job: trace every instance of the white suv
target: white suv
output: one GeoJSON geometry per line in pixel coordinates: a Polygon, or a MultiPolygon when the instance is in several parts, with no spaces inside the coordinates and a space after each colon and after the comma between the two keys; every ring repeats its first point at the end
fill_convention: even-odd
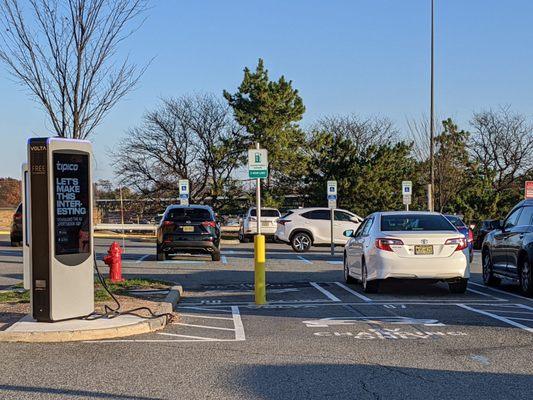
{"type": "MultiPolygon", "coordinates": [[[[331,211],[327,208],[301,208],[303,209],[292,210],[277,221],[277,229],[275,234],[275,238],[280,241],[290,244],[296,252],[304,252],[309,250],[312,245],[326,245],[331,243],[331,211]]],[[[333,234],[334,244],[339,245],[344,245],[348,239],[342,235],[345,230],[356,230],[362,221],[362,218],[346,210],[340,209],[334,209],[334,215],[333,234]]]]}
{"type": "MultiPolygon", "coordinates": [[[[257,234],[257,218],[256,207],[251,207],[243,218],[239,231],[239,241],[245,243],[250,241],[253,236],[257,234]]],[[[274,208],[261,208],[261,234],[273,238],[276,231],[277,221],[281,216],[279,210],[274,208]]]]}

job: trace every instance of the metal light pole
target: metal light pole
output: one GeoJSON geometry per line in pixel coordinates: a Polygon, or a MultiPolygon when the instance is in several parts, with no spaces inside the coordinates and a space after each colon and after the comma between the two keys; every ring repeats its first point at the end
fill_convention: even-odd
{"type": "Polygon", "coordinates": [[[434,0],[431,0],[431,34],[430,79],[430,184],[428,187],[428,207],[429,211],[434,211],[434,198],[435,176],[434,147],[434,0]]]}

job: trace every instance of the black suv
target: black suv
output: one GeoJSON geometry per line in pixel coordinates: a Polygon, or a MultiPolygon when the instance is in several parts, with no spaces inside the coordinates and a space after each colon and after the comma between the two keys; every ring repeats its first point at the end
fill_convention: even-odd
{"type": "Polygon", "coordinates": [[[485,284],[489,286],[497,285],[501,282],[501,278],[510,278],[519,281],[522,291],[529,296],[533,296],[532,266],[533,262],[533,200],[523,200],[515,206],[503,221],[497,221],[494,225],[495,229],[487,234],[483,243],[482,252],[483,279],[485,284]]]}
{"type": "Polygon", "coordinates": [[[210,254],[213,261],[219,261],[221,256],[220,253],[220,243],[221,231],[214,212],[210,207],[198,205],[184,206],[174,205],[167,208],[161,220],[157,229],[157,260],[162,261],[166,260],[170,254],[182,253],[197,254],[205,253],[210,254]]]}
{"type": "Polygon", "coordinates": [[[13,216],[10,232],[10,238],[11,246],[16,247],[22,245],[23,236],[22,215],[22,202],[17,208],[13,216]]]}

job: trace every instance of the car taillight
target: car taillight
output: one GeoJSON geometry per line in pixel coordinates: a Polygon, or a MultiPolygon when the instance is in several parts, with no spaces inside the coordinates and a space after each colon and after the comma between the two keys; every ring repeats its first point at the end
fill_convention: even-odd
{"type": "Polygon", "coordinates": [[[174,222],[172,221],[163,221],[163,226],[174,226],[174,222]]]}
{"type": "Polygon", "coordinates": [[[395,246],[402,245],[404,244],[402,240],[396,239],[378,238],[380,239],[376,239],[376,247],[381,250],[388,251],[393,251],[391,247],[391,246],[395,246]]]}
{"type": "Polygon", "coordinates": [[[20,213],[15,213],[13,217],[15,219],[20,219],[22,218],[22,214],[20,213]]]}
{"type": "Polygon", "coordinates": [[[468,232],[468,242],[473,242],[474,240],[474,236],[473,231],[470,227],[469,229],[468,232]]]}
{"type": "Polygon", "coordinates": [[[289,220],[278,220],[277,223],[283,225],[285,225],[287,223],[292,222],[289,220]]]}
{"type": "Polygon", "coordinates": [[[468,247],[468,243],[466,239],[464,238],[450,238],[452,239],[448,239],[445,243],[445,245],[457,245],[455,251],[461,251],[467,248],[468,247]]]}
{"type": "Polygon", "coordinates": [[[250,221],[257,221],[256,217],[250,217],[250,221]]]}
{"type": "Polygon", "coordinates": [[[216,225],[214,221],[204,221],[203,223],[202,221],[202,226],[207,227],[213,227],[213,229],[216,225]]]}

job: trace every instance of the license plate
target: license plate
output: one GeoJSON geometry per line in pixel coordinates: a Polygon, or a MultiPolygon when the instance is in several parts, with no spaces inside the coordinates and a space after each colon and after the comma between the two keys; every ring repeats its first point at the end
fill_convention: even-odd
{"type": "Polygon", "coordinates": [[[265,227],[269,227],[270,226],[270,222],[263,222],[262,221],[261,226],[265,227]]]}
{"type": "Polygon", "coordinates": [[[415,255],[433,255],[433,245],[415,245],[414,250],[415,255]]]}
{"type": "Polygon", "coordinates": [[[182,228],[183,232],[194,232],[194,226],[183,226],[182,228]]]}

